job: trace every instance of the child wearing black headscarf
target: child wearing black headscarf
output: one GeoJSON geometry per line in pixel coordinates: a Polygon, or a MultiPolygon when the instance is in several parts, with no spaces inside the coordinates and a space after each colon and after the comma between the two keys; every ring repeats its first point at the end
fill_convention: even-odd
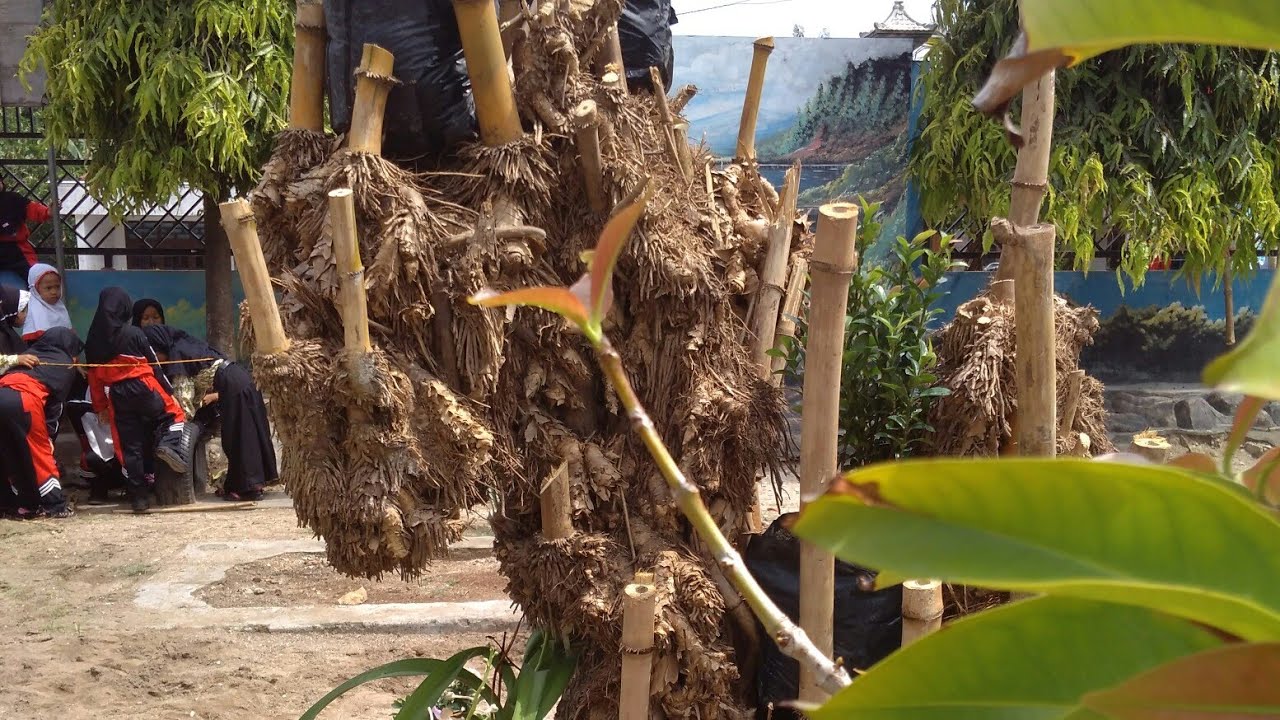
{"type": "Polygon", "coordinates": [[[55,518],[69,517],[73,513],[63,493],[57,465],[54,459],[52,438],[56,437],[63,406],[77,377],[77,372],[71,365],[82,349],[80,340],[71,328],[57,327],[44,332],[31,346],[30,353],[41,361],[37,367],[12,369],[0,378],[0,477],[11,479],[12,487],[6,480],[0,488],[0,503],[5,511],[24,518],[42,515],[55,518]]]}
{"type": "Polygon", "coordinates": [[[27,351],[27,344],[22,340],[21,329],[26,318],[29,294],[11,286],[0,286],[0,373],[14,366],[33,367],[38,363],[38,359],[27,351]]]}
{"type": "Polygon", "coordinates": [[[149,455],[158,458],[180,475],[187,471],[187,457],[191,439],[185,427],[185,415],[173,398],[173,391],[141,329],[132,325],[132,303],[126,291],[118,287],[107,287],[100,292],[99,304],[88,334],[85,348],[91,397],[95,411],[109,418],[115,442],[116,453],[124,470],[134,512],[145,512],[149,507],[146,465],[149,455]]]}
{"type": "Polygon", "coordinates": [[[222,421],[222,444],[229,463],[223,498],[229,500],[257,500],[265,486],[278,478],[276,459],[265,404],[249,373],[243,366],[229,361],[208,344],[179,329],[164,325],[151,325],[144,328],[145,334],[157,357],[170,362],[164,367],[176,387],[183,378],[191,385],[192,392],[187,404],[188,413],[194,413],[196,405],[215,406],[222,421]]]}
{"type": "Polygon", "coordinates": [[[132,324],[136,327],[145,327],[151,324],[166,324],[164,309],[159,301],[149,298],[143,298],[133,304],[132,313],[132,324]]]}

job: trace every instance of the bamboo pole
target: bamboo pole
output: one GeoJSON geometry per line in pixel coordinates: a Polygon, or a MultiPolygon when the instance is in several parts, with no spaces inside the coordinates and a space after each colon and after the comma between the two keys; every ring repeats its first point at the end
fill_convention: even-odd
{"type": "Polygon", "coordinates": [[[608,208],[603,181],[603,166],[600,143],[598,110],[595,102],[591,100],[584,100],[572,112],[580,163],[590,207],[597,214],[605,212],[608,208]]]}
{"type": "Polygon", "coordinates": [[[760,285],[751,322],[751,329],[754,339],[752,350],[752,360],[761,373],[761,377],[767,380],[773,373],[772,358],[767,354],[775,347],[776,333],[784,290],[783,285],[787,280],[787,269],[799,191],[800,175],[800,165],[795,163],[786,173],[777,216],[770,231],[770,239],[763,265],[760,271],[760,285]]]}
{"type": "Polygon", "coordinates": [[[679,119],[673,126],[674,138],[679,157],[680,165],[686,180],[693,178],[693,158],[688,136],[690,126],[688,122],[679,119]]]}
{"type": "Polygon", "coordinates": [[[681,113],[687,104],[695,97],[699,90],[696,85],[686,84],[677,91],[671,101],[670,106],[673,113],[681,113]]]}
{"type": "Polygon", "coordinates": [[[661,131],[664,137],[668,153],[673,163],[681,172],[684,179],[688,182],[692,171],[691,167],[686,168],[676,139],[674,118],[669,108],[665,85],[663,84],[660,72],[657,67],[650,67],[650,76],[656,105],[659,112],[661,131]]]}
{"type": "Polygon", "coordinates": [[[372,348],[369,328],[364,270],[359,249],[353,193],[350,188],[339,188],[328,192],[330,221],[334,258],[340,281],[340,297],[339,308],[344,330],[344,348],[351,353],[361,354],[370,352],[372,348]]]}
{"type": "Polygon", "coordinates": [[[298,0],[296,7],[295,34],[295,48],[290,91],[290,129],[295,129],[324,132],[324,121],[325,45],[326,41],[324,8],[322,0],[298,0]]]}
{"type": "Polygon", "coordinates": [[[544,540],[560,540],[569,538],[574,534],[569,479],[569,462],[567,457],[547,480],[540,493],[541,526],[544,540]]]}
{"type": "Polygon", "coordinates": [[[994,236],[1003,248],[1014,247],[1017,402],[1016,440],[1020,455],[1052,458],[1056,453],[1056,349],[1053,284],[1053,258],[1056,233],[1053,225],[1017,226],[1002,218],[995,218],[991,225],[994,236]]]}
{"type": "Polygon", "coordinates": [[[1224,330],[1226,347],[1233,347],[1236,343],[1236,323],[1234,299],[1234,275],[1232,261],[1235,249],[1233,245],[1227,252],[1223,278],[1224,278],[1223,291],[1224,301],[1225,321],[1224,330]]]}
{"type": "Polygon", "coordinates": [[[773,37],[764,37],[755,41],[752,61],[740,124],[736,148],[736,160],[741,162],[754,160],[756,156],[755,143],[756,127],[764,84],[768,58],[775,46],[773,37]]]}
{"type": "Polygon", "coordinates": [[[229,239],[253,321],[254,333],[258,353],[266,355],[276,354],[288,350],[289,342],[283,328],[270,277],[262,251],[251,206],[246,199],[237,199],[220,204],[221,221],[229,239]]]}
{"type": "Polygon", "coordinates": [[[348,147],[353,151],[366,152],[377,155],[381,154],[384,115],[387,96],[395,81],[393,76],[394,56],[385,49],[373,44],[364,44],[360,66],[356,72],[357,77],[355,101],[350,129],[347,140],[348,147]]]}
{"type": "MultiPolygon", "coordinates": [[[[776,332],[776,338],[786,337],[794,339],[796,336],[797,320],[800,316],[805,288],[808,283],[808,260],[798,257],[792,269],[776,332]]],[[[786,364],[786,357],[774,357],[772,366],[773,372],[772,381],[775,386],[781,385],[782,377],[781,372],[786,364]]]]}
{"type": "Polygon", "coordinates": [[[1067,375],[1067,391],[1063,409],[1058,429],[1058,437],[1065,437],[1072,433],[1074,426],[1083,390],[1084,370],[1075,370],[1067,375]]]}
{"type": "Polygon", "coordinates": [[[650,720],[650,694],[656,614],[656,592],[653,573],[636,573],[633,583],[626,586],[624,592],[620,709],[619,720],[650,720]]]}
{"type": "Polygon", "coordinates": [[[907,580],[903,584],[902,614],[903,618],[901,643],[903,647],[918,639],[934,632],[941,628],[944,609],[942,582],[935,580],[907,580]]]}
{"type": "MultiPolygon", "coordinates": [[[[801,499],[802,508],[819,497],[837,469],[837,445],[839,418],[839,393],[843,347],[849,284],[858,261],[855,238],[859,214],[858,206],[846,202],[820,207],[815,246],[810,264],[812,285],[803,398],[800,471],[801,499]]],[[[819,651],[830,657],[833,647],[834,556],[805,542],[801,547],[800,570],[800,624],[819,651]]],[[[827,697],[806,667],[801,670],[800,701],[821,702],[827,697]]]]}
{"type": "Polygon", "coordinates": [[[606,85],[619,91],[624,95],[628,93],[627,84],[625,80],[625,68],[617,25],[613,23],[606,34],[603,47],[597,55],[594,65],[595,73],[604,80],[606,85]]]}
{"type": "MultiPolygon", "coordinates": [[[[1047,186],[1055,103],[1055,73],[1049,72],[1027,86],[1023,91],[1021,125],[1025,140],[1018,153],[1012,184],[1009,220],[1015,225],[1029,227],[1038,223],[1041,205],[1047,186]]],[[[1000,263],[995,280],[1008,280],[1014,277],[1017,247],[1009,255],[1002,246],[1000,263]]]]}
{"type": "Polygon", "coordinates": [[[481,139],[485,145],[492,147],[508,144],[522,138],[523,132],[516,106],[499,28],[496,9],[492,0],[452,0],[459,28],[467,71],[470,78],[481,139]]]}

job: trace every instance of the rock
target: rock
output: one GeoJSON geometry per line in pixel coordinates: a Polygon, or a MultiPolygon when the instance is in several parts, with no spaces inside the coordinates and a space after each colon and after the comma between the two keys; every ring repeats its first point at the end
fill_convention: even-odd
{"type": "Polygon", "coordinates": [[[349,592],[338,599],[338,604],[344,606],[351,606],[360,605],[366,602],[368,596],[367,591],[363,586],[356,590],[349,592]]]}
{"type": "Polygon", "coordinates": [[[1205,399],[1215,410],[1227,416],[1233,416],[1244,397],[1242,394],[1228,393],[1223,393],[1215,391],[1208,394],[1205,399]]]}
{"type": "Polygon", "coordinates": [[[1148,428],[1149,426],[1144,416],[1133,413],[1116,413],[1112,412],[1107,415],[1107,428],[1110,433],[1117,433],[1125,435],[1131,435],[1142,431],[1148,428]]]}
{"type": "Polygon", "coordinates": [[[1230,426],[1231,418],[1218,412],[1204,397],[1195,397],[1177,401],[1173,406],[1177,427],[1182,429],[1208,431],[1230,426]]]}
{"type": "Polygon", "coordinates": [[[1273,427],[1280,426],[1280,402],[1269,402],[1264,408],[1263,412],[1267,414],[1271,419],[1273,427]]]}

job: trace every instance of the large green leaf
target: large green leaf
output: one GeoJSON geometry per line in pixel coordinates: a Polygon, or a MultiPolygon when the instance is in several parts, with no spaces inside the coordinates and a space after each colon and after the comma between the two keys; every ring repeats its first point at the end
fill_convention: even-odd
{"type": "MultiPolygon", "coordinates": [[[[339,697],[354,688],[367,683],[383,679],[398,677],[429,675],[444,666],[446,661],[430,658],[411,658],[388,663],[360,674],[346,681],[327,694],[312,706],[301,716],[299,720],[315,720],[326,707],[339,697]]],[[[463,672],[457,676],[467,687],[473,690],[480,688],[481,697],[492,703],[496,703],[496,699],[476,676],[468,672],[463,672]]],[[[488,652],[488,647],[477,647],[464,652],[488,652]]]]}
{"type": "Polygon", "coordinates": [[[1135,677],[1117,687],[1093,693],[1085,698],[1085,704],[1115,720],[1243,720],[1247,718],[1280,718],[1280,644],[1236,644],[1203,652],[1176,660],[1135,677]]]}
{"type": "Polygon", "coordinates": [[[486,647],[476,647],[457,653],[441,663],[438,667],[425,677],[418,687],[411,693],[395,716],[395,720],[419,720],[431,717],[431,708],[437,706],[442,695],[460,676],[464,671],[466,663],[473,658],[493,655],[494,649],[486,647]]]}
{"type": "Polygon", "coordinates": [[[1111,687],[1137,674],[1188,655],[1219,646],[1221,641],[1206,629],[1147,609],[1079,599],[1043,597],[973,615],[903,649],[878,664],[810,716],[815,720],[1048,720],[1097,717],[1079,705],[1085,694],[1111,687]]]}
{"type": "Polygon", "coordinates": [[[1231,392],[1238,392],[1271,400],[1280,400],[1280,318],[1280,274],[1277,273],[1255,326],[1235,350],[1215,360],[1204,370],[1204,383],[1231,392]]]}
{"type": "Polygon", "coordinates": [[[829,549],[843,559],[900,577],[930,577],[985,587],[1088,598],[1151,607],[1217,627],[1250,640],[1280,639],[1280,522],[1241,491],[1213,478],[1173,468],[1090,461],[1017,459],[916,461],[871,466],[848,474],[829,494],[804,510],[794,532],[801,537],[829,549]]]}

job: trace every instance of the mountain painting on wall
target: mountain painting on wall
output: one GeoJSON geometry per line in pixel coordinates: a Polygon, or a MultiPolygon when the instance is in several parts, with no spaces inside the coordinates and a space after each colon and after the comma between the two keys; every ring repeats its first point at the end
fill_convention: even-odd
{"type": "MultiPolygon", "coordinates": [[[[911,91],[911,54],[913,45],[910,39],[869,39],[777,38],[769,62],[757,125],[756,147],[762,173],[777,186],[790,163],[802,162],[801,205],[809,207],[836,200],[855,200],[860,196],[882,202],[886,220],[882,237],[892,238],[903,231],[908,122],[911,91]]],[[[714,155],[728,160],[734,153],[753,50],[753,38],[676,36],[674,85],[695,84],[700,90],[685,109],[692,142],[705,142],[714,155]]]]}

